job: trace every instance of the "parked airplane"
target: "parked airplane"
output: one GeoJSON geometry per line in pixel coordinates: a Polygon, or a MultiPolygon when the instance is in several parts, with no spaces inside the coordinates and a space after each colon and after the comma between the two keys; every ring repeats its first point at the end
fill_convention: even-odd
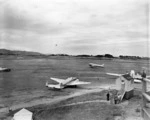
{"type": "Polygon", "coordinates": [[[101,64],[89,63],[89,65],[91,68],[98,67],[104,67],[104,64],[100,65],[101,64]]]}
{"type": "MultiPolygon", "coordinates": [[[[137,83],[141,83],[142,76],[141,75],[137,73],[136,75],[134,70],[131,70],[130,73],[125,73],[128,74],[130,74],[131,77],[134,78],[134,82],[137,83]]],[[[118,77],[126,74],[121,74],[111,73],[106,73],[107,75],[118,76],[118,77]]],[[[148,78],[150,77],[150,76],[145,77],[148,78]]]]}
{"type": "Polygon", "coordinates": [[[55,81],[59,83],[60,84],[53,85],[55,84],[48,84],[50,83],[46,82],[46,87],[58,89],[62,89],[68,86],[75,86],[79,85],[90,84],[90,82],[88,82],[78,81],[80,80],[74,77],[70,77],[66,79],[52,78],[50,78],[50,79],[55,81]]]}
{"type": "Polygon", "coordinates": [[[6,68],[4,68],[0,67],[0,72],[10,72],[11,70],[12,69],[6,68]]]}

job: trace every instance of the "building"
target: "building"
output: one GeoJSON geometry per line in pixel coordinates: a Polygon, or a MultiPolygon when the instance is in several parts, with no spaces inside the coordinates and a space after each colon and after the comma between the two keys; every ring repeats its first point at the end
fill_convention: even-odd
{"type": "Polygon", "coordinates": [[[22,109],[16,113],[15,112],[14,116],[12,120],[33,120],[32,117],[33,113],[24,108],[22,109]]]}
{"type": "Polygon", "coordinates": [[[121,94],[121,101],[124,97],[124,99],[130,99],[132,97],[133,97],[134,92],[133,94],[134,90],[134,81],[133,77],[130,76],[130,74],[126,74],[124,75],[123,75],[116,79],[116,88],[119,92],[117,93],[121,94]]]}

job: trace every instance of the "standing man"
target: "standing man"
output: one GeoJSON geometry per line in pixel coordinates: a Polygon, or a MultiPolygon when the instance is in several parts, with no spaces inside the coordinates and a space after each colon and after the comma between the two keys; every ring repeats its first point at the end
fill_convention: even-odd
{"type": "Polygon", "coordinates": [[[146,68],[143,68],[142,77],[142,78],[146,78],[146,68]]]}
{"type": "Polygon", "coordinates": [[[12,112],[12,108],[10,106],[9,109],[9,113],[12,112]]]}
{"type": "Polygon", "coordinates": [[[106,95],[107,99],[108,102],[110,99],[110,92],[108,91],[106,95]]]}
{"type": "Polygon", "coordinates": [[[114,103],[117,104],[118,100],[118,98],[117,93],[114,97],[114,103]]]}

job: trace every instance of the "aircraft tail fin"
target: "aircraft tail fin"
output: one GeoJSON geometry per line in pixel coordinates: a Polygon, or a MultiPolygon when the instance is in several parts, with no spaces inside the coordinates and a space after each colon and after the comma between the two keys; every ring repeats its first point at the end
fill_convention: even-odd
{"type": "Polygon", "coordinates": [[[130,75],[132,78],[135,78],[135,71],[133,70],[131,70],[130,75]]]}

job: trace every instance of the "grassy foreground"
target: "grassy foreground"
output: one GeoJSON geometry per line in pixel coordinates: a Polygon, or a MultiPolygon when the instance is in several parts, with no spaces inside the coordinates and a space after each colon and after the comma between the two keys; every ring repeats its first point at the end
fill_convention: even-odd
{"type": "MultiPolygon", "coordinates": [[[[120,106],[113,105],[106,102],[92,102],[86,103],[86,101],[102,100],[106,100],[106,93],[107,91],[103,90],[105,91],[93,93],[80,96],[68,99],[60,102],[54,105],[48,106],[39,106],[35,108],[30,108],[33,112],[34,110],[34,120],[115,120],[113,119],[117,116],[121,116],[125,113],[124,112],[120,106]],[[72,104],[75,103],[79,103],[84,102],[81,104],[72,104]]],[[[116,91],[112,91],[113,93],[116,91]]]]}
{"type": "MultiPolygon", "coordinates": [[[[125,100],[119,104],[115,105],[110,103],[106,101],[106,95],[107,91],[105,90],[98,92],[90,93],[75,97],[72,97],[56,103],[55,104],[47,105],[39,105],[34,107],[26,108],[29,110],[33,112],[33,120],[142,120],[141,115],[141,106],[140,108],[141,100],[141,91],[135,89],[134,93],[134,97],[129,100],[125,100]],[[116,119],[116,118],[120,118],[121,119],[116,119]]],[[[14,113],[18,111],[19,110],[16,110],[7,116],[12,116],[14,113]]],[[[116,94],[114,93],[117,91],[113,90],[111,92],[112,94],[116,94]]]]}
{"type": "Polygon", "coordinates": [[[86,103],[86,104],[71,106],[62,107],[51,109],[41,110],[35,113],[35,115],[34,119],[37,120],[113,120],[115,116],[121,116],[123,111],[122,111],[120,107],[113,105],[109,105],[106,103],[86,103]]]}

